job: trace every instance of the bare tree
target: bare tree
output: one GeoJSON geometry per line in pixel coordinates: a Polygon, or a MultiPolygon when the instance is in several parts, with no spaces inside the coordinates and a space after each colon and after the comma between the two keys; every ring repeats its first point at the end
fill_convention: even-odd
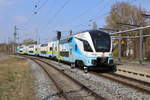
{"type": "MultiPolygon", "coordinates": [[[[143,9],[143,8],[132,5],[126,2],[116,2],[112,7],[109,16],[107,16],[107,25],[105,27],[107,28],[119,30],[125,30],[141,26],[146,26],[148,24],[146,20],[143,16],[146,12],[147,11],[143,9]],[[121,23],[123,24],[120,24],[121,23]]],[[[132,57],[138,57],[139,55],[139,39],[130,39],[131,42],[132,40],[132,42],[129,47],[134,50],[133,51],[134,56],[132,57]]],[[[128,40],[126,39],[124,39],[122,40],[126,42],[122,45],[122,49],[123,55],[121,56],[125,56],[126,53],[125,52],[129,43],[127,45],[127,42],[129,42],[129,38],[128,40]]],[[[123,34],[121,35],[130,36],[139,35],[139,32],[130,32],[127,34],[123,34]]],[[[146,31],[148,32],[144,32],[145,34],[149,32],[149,30],[146,31]]]]}
{"type": "Polygon", "coordinates": [[[22,45],[28,45],[33,44],[37,44],[37,41],[30,39],[26,39],[28,40],[23,40],[22,45]]]}

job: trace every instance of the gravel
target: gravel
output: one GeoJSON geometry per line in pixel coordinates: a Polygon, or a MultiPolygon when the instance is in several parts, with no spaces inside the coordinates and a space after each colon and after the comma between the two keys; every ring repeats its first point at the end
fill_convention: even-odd
{"type": "MultiPolygon", "coordinates": [[[[94,74],[87,73],[87,74],[80,70],[75,68],[76,69],[71,69],[70,66],[66,65],[62,65],[60,66],[56,66],[61,69],[65,72],[73,77],[87,86],[88,86],[96,92],[100,94],[105,98],[109,100],[150,100],[150,95],[147,94],[137,90],[123,85],[116,82],[111,81],[107,79],[93,75],[94,74]]],[[[53,63],[56,65],[57,65],[57,62],[51,61],[53,63]]]]}
{"type": "Polygon", "coordinates": [[[29,65],[30,63],[31,70],[33,74],[34,80],[34,84],[36,96],[37,100],[60,100],[57,92],[56,91],[56,90],[53,83],[52,82],[45,73],[40,67],[40,66],[36,64],[36,63],[31,60],[28,60],[29,65]]]}

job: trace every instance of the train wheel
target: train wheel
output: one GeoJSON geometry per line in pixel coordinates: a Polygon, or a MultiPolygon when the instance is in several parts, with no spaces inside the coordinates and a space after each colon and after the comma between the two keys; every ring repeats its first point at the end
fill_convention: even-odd
{"type": "Polygon", "coordinates": [[[112,68],[113,72],[116,72],[117,70],[117,69],[115,64],[112,68]]]}
{"type": "Polygon", "coordinates": [[[75,68],[75,64],[73,63],[71,63],[71,68],[75,68]]]}
{"type": "Polygon", "coordinates": [[[78,64],[79,68],[84,69],[84,63],[82,61],[78,61],[78,64]]]}
{"type": "Polygon", "coordinates": [[[50,57],[49,55],[49,59],[52,59],[51,55],[50,57]]]}
{"type": "Polygon", "coordinates": [[[79,63],[80,65],[80,63],[77,59],[75,62],[75,67],[80,67],[79,63]]]}
{"type": "Polygon", "coordinates": [[[83,69],[86,74],[88,72],[88,68],[84,65],[83,61],[80,61],[80,68],[83,69]]]}
{"type": "Polygon", "coordinates": [[[88,68],[86,67],[84,67],[84,72],[87,73],[88,72],[88,68]]]}

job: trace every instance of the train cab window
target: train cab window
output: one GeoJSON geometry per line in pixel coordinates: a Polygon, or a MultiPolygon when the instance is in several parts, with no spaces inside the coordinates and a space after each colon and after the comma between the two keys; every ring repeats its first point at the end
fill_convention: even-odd
{"type": "Polygon", "coordinates": [[[84,51],[90,52],[94,52],[93,51],[88,41],[82,39],[76,38],[83,42],[84,51]]]}
{"type": "Polygon", "coordinates": [[[102,32],[104,31],[92,30],[94,31],[90,31],[90,33],[94,46],[96,52],[109,52],[111,48],[111,38],[109,34],[110,33],[102,32]]]}
{"type": "Polygon", "coordinates": [[[89,41],[83,41],[84,49],[84,51],[90,52],[94,52],[93,51],[89,43],[87,42],[89,41]]]}

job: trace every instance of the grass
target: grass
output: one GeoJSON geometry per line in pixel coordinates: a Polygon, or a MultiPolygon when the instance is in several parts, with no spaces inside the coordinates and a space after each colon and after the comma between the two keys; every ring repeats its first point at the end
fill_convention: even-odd
{"type": "Polygon", "coordinates": [[[27,61],[25,59],[12,57],[10,58],[5,60],[1,60],[0,63],[0,100],[35,100],[35,94],[33,88],[33,80],[27,61]]]}

